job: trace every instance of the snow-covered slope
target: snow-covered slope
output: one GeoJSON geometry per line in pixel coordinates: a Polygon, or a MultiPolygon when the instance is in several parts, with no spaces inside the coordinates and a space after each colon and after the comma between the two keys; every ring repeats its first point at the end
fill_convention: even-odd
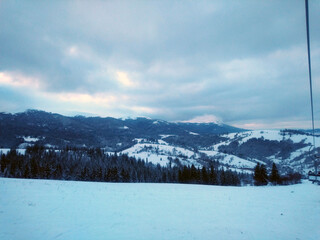
{"type": "MultiPolygon", "coordinates": [[[[243,172],[251,172],[258,162],[263,164],[267,164],[267,167],[271,167],[273,161],[277,164],[281,174],[292,171],[292,170],[306,175],[310,170],[314,171],[314,165],[312,157],[316,152],[310,151],[313,142],[313,138],[309,133],[293,130],[262,130],[260,131],[250,131],[226,134],[220,136],[214,135],[203,135],[199,133],[188,131],[182,136],[162,133],[156,134],[151,138],[134,138],[129,141],[122,141],[119,139],[115,142],[115,146],[119,149],[118,153],[127,154],[134,157],[163,166],[170,164],[189,165],[193,164],[197,167],[205,165],[208,159],[218,161],[226,168],[228,168],[243,172]],[[134,140],[135,145],[132,145],[134,140]]],[[[315,136],[315,146],[320,146],[320,136],[315,136]]],[[[35,141],[37,139],[26,135],[24,139],[35,141]]],[[[103,149],[107,152],[114,152],[111,148],[107,147],[103,149]]],[[[10,149],[0,149],[0,152],[7,153],[10,149]]],[[[157,125],[163,122],[159,121],[153,125],[157,125]]],[[[23,154],[24,150],[18,150],[23,154]]],[[[194,125],[185,124],[189,127],[194,125]]],[[[32,144],[28,142],[21,145],[26,144],[32,144]]]]}
{"type": "Polygon", "coordinates": [[[170,162],[169,158],[173,159],[178,158],[183,165],[189,165],[194,164],[196,167],[201,165],[196,161],[199,157],[197,154],[190,150],[183,148],[179,147],[171,146],[162,139],[157,140],[157,143],[151,143],[146,140],[142,139],[135,139],[139,142],[132,147],[121,152],[123,154],[127,154],[130,156],[156,164],[160,164],[162,166],[167,166],[170,162]]]}
{"type": "Polygon", "coordinates": [[[196,152],[192,150],[180,147],[170,145],[162,139],[156,140],[158,141],[152,143],[145,139],[134,139],[138,142],[132,147],[122,151],[121,154],[126,154],[132,157],[156,164],[160,164],[162,166],[167,166],[170,164],[175,165],[173,160],[178,159],[182,165],[195,165],[196,167],[200,167],[204,165],[203,157],[209,159],[213,158],[218,161],[223,165],[233,170],[243,172],[247,172],[251,173],[254,168],[258,162],[262,162],[255,159],[247,160],[233,155],[227,154],[212,150],[200,150],[196,152]]]}
{"type": "Polygon", "coordinates": [[[212,151],[200,150],[200,152],[205,154],[210,157],[215,157],[219,159],[220,159],[219,162],[234,167],[242,169],[249,168],[253,169],[256,166],[257,162],[261,162],[258,160],[253,160],[249,161],[230,154],[226,154],[216,151],[212,151]]]}
{"type": "Polygon", "coordinates": [[[171,146],[167,143],[161,139],[156,142],[158,143],[151,143],[144,139],[135,139],[139,142],[130,148],[119,153],[126,154],[132,157],[156,164],[160,164],[160,166],[168,166],[170,163],[175,166],[175,162],[172,160],[178,159],[182,165],[187,165],[191,166],[192,164],[199,168],[205,164],[203,160],[203,155],[205,155],[205,158],[209,159],[213,158],[218,161],[224,166],[232,170],[240,172],[245,172],[252,173],[252,171],[258,162],[264,163],[256,159],[246,160],[230,154],[225,154],[217,151],[209,150],[200,150],[197,152],[187,149],[181,147],[171,146]]]}
{"type": "MultiPolygon", "coordinates": [[[[214,151],[221,151],[227,147],[235,144],[238,146],[231,149],[235,152],[240,149],[251,141],[256,140],[256,145],[251,146],[252,151],[257,151],[258,148],[262,151],[267,151],[263,157],[250,158],[242,151],[238,151],[238,155],[244,155],[244,158],[252,162],[257,162],[262,160],[265,163],[269,164],[273,162],[282,166],[282,168],[289,168],[301,173],[305,174],[310,171],[314,170],[313,162],[309,157],[317,153],[309,150],[313,150],[313,137],[309,134],[300,131],[290,130],[262,130],[260,131],[251,131],[221,135],[226,138],[226,140],[214,145],[210,148],[214,151]],[[279,148],[283,152],[272,152],[275,147],[279,148]],[[257,143],[259,140],[260,147],[257,143]],[[287,154],[283,154],[284,151],[287,154]]],[[[315,136],[315,146],[320,147],[320,136],[315,136]]],[[[247,152],[251,149],[247,150],[247,152]]]]}
{"type": "MultiPolygon", "coordinates": [[[[313,170],[313,163],[310,159],[310,149],[312,145],[313,139],[311,135],[300,131],[288,130],[284,131],[276,130],[265,130],[261,131],[250,131],[237,133],[233,133],[222,135],[224,140],[207,148],[195,148],[191,146],[184,148],[171,145],[166,142],[166,135],[160,135],[160,139],[151,142],[145,139],[135,139],[137,144],[121,152],[126,154],[163,166],[167,166],[171,159],[178,158],[183,165],[191,165],[200,166],[205,164],[204,158],[211,159],[218,161],[226,167],[232,169],[239,171],[252,172],[257,163],[266,164],[270,167],[273,161],[277,164],[283,172],[293,170],[305,174],[313,170]]],[[[320,136],[315,137],[316,146],[320,146],[320,136]]]]}
{"type": "Polygon", "coordinates": [[[11,240],[23,240],[27,239],[38,240],[67,240],[74,239],[81,240],[92,239],[99,240],[110,239],[153,240],[199,239],[208,240],[215,239],[238,240],[265,240],[276,239],[287,240],[298,239],[319,240],[320,230],[318,224],[320,220],[320,207],[319,203],[320,187],[306,182],[298,185],[269,187],[232,187],[174,184],[143,184],[105,183],[40,180],[6,179],[0,177],[0,239],[11,240]]]}
{"type": "MultiPolygon", "coordinates": [[[[253,138],[258,138],[256,139],[262,138],[267,139],[271,141],[276,141],[289,140],[289,139],[296,143],[303,141],[306,143],[310,143],[310,145],[313,141],[313,137],[309,134],[297,134],[292,133],[279,130],[257,130],[255,131],[249,131],[237,133],[235,133],[225,134],[221,136],[228,138],[230,140],[227,142],[233,141],[237,139],[239,143],[243,143],[253,138]]],[[[320,137],[316,135],[315,142],[316,140],[316,145],[319,146],[320,144],[320,137]]],[[[218,145],[214,146],[217,147],[218,145]]]]}

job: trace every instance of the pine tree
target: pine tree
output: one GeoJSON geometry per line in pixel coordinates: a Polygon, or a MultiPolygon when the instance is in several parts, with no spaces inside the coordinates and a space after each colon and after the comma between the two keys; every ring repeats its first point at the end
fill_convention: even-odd
{"type": "Polygon", "coordinates": [[[254,183],[255,185],[259,185],[260,181],[260,163],[258,162],[254,170],[254,177],[253,175],[254,183]]]}
{"type": "Polygon", "coordinates": [[[279,184],[280,182],[280,176],[277,168],[275,163],[273,163],[272,168],[272,170],[270,176],[270,181],[274,184],[279,184]]]}
{"type": "Polygon", "coordinates": [[[254,171],[254,184],[258,186],[263,185],[267,185],[268,181],[268,177],[265,165],[258,163],[257,164],[254,171]]]}
{"type": "Polygon", "coordinates": [[[36,162],[35,158],[32,158],[30,163],[31,171],[31,178],[37,178],[38,176],[39,169],[37,161],[36,162]]]}
{"type": "Polygon", "coordinates": [[[198,175],[197,167],[196,169],[193,163],[190,170],[190,177],[191,183],[197,183],[198,175]]]}
{"type": "Polygon", "coordinates": [[[201,175],[202,183],[204,184],[208,184],[209,182],[209,177],[207,172],[206,167],[203,167],[201,171],[201,175]]]}
{"type": "Polygon", "coordinates": [[[268,177],[266,167],[264,164],[261,164],[261,168],[260,172],[261,176],[261,184],[263,185],[267,185],[268,183],[268,177]]]}
{"type": "Polygon", "coordinates": [[[216,185],[218,184],[217,179],[217,175],[213,165],[210,167],[210,174],[209,176],[210,180],[210,184],[216,185]]]}

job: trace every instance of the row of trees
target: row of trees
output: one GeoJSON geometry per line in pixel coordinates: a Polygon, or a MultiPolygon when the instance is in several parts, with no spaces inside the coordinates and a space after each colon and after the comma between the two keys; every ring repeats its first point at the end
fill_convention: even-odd
{"type": "Polygon", "coordinates": [[[124,155],[110,155],[106,154],[100,149],[84,149],[68,148],[61,150],[48,150],[41,146],[34,146],[26,149],[25,154],[20,154],[15,150],[11,150],[6,154],[2,154],[0,160],[0,176],[20,178],[55,179],[64,180],[96,181],[111,182],[146,182],[169,183],[188,183],[203,184],[226,185],[239,185],[244,178],[250,178],[250,176],[222,169],[218,162],[210,162],[207,167],[197,168],[193,165],[191,166],[173,165],[169,164],[167,167],[163,167],[124,155]]]}
{"type": "Polygon", "coordinates": [[[184,166],[182,170],[179,170],[179,182],[182,183],[196,183],[216,185],[230,185],[237,186],[241,184],[241,183],[240,179],[245,176],[229,170],[225,170],[222,168],[219,170],[214,167],[214,165],[212,165],[207,169],[206,167],[202,167],[202,169],[196,168],[193,164],[190,168],[190,166],[184,166]]]}
{"type": "Polygon", "coordinates": [[[268,176],[266,166],[262,164],[258,163],[255,168],[254,170],[254,174],[253,178],[254,180],[254,184],[258,186],[265,185],[266,185],[270,182],[274,185],[279,185],[277,184],[284,185],[300,183],[301,181],[301,174],[297,173],[290,173],[286,175],[282,176],[280,175],[275,163],[272,164],[272,168],[270,173],[268,176]]]}

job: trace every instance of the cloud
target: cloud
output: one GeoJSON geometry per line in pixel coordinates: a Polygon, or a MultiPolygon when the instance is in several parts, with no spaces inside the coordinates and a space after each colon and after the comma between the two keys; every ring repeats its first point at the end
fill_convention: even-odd
{"type": "Polygon", "coordinates": [[[0,85],[5,85],[13,87],[20,87],[18,88],[25,87],[39,89],[42,87],[43,87],[43,83],[40,82],[39,79],[38,79],[34,77],[25,76],[19,73],[13,72],[0,72],[0,85]]]}
{"type": "Polygon", "coordinates": [[[198,116],[194,118],[187,121],[183,121],[183,122],[198,123],[221,123],[221,119],[219,117],[212,115],[201,115],[203,116],[198,116]]]}
{"type": "Polygon", "coordinates": [[[103,96],[103,94],[92,95],[88,94],[78,93],[60,93],[51,95],[61,101],[65,102],[69,102],[81,104],[95,104],[105,106],[111,105],[110,104],[115,102],[120,99],[119,98],[115,96],[103,96]]]}
{"type": "Polygon", "coordinates": [[[77,57],[79,54],[79,50],[77,46],[72,46],[68,48],[66,52],[66,54],[73,57],[77,57]]]}
{"type": "Polygon", "coordinates": [[[158,60],[150,64],[149,68],[147,71],[147,73],[153,76],[173,77],[174,78],[186,78],[189,74],[189,76],[193,74],[194,74],[195,68],[194,70],[195,67],[191,65],[184,59],[173,59],[175,60],[170,60],[160,61],[158,60]]]}
{"type": "Polygon", "coordinates": [[[127,73],[122,71],[117,71],[116,73],[116,77],[119,83],[125,87],[132,87],[136,86],[137,83],[134,82],[129,78],[127,73]]]}
{"type": "Polygon", "coordinates": [[[257,120],[244,123],[236,123],[233,125],[239,128],[255,130],[272,129],[286,129],[286,128],[290,129],[297,128],[295,129],[300,129],[311,128],[311,120],[307,121],[308,120],[298,119],[293,119],[289,121],[284,121],[280,119],[278,119],[275,121],[270,120],[266,121],[263,121],[259,119],[257,119],[257,120]]]}
{"type": "Polygon", "coordinates": [[[130,110],[134,112],[137,112],[139,114],[153,114],[157,112],[159,112],[159,110],[158,109],[142,106],[132,106],[134,107],[129,107],[130,110]]]}
{"type": "MultiPolygon", "coordinates": [[[[36,3],[29,1],[18,3],[7,0],[0,5],[0,87],[7,91],[6,97],[0,96],[1,109],[15,110],[20,103],[19,109],[35,107],[60,112],[86,112],[106,116],[134,116],[141,115],[173,121],[207,118],[214,116],[227,123],[236,124],[265,124],[275,122],[284,123],[304,121],[309,117],[309,90],[307,74],[304,3],[300,1],[261,1],[245,0],[240,2],[210,1],[201,0],[184,2],[160,1],[107,1],[47,2],[36,3]],[[22,91],[24,87],[29,93],[22,91]]],[[[310,1],[310,22],[312,61],[314,85],[315,109],[319,109],[320,83],[320,33],[318,28],[320,5],[310,1]]],[[[316,118],[320,118],[320,111],[316,111],[316,118]]]]}

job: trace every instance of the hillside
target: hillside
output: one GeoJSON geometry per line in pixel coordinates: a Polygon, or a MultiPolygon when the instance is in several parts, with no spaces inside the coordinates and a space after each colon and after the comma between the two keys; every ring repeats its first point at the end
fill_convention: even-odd
{"type": "Polygon", "coordinates": [[[192,142],[196,142],[201,145],[209,145],[213,143],[219,142],[221,138],[216,135],[219,134],[243,131],[243,130],[224,124],[206,123],[202,124],[194,123],[176,123],[145,118],[127,119],[118,119],[109,117],[105,118],[97,117],[82,117],[84,116],[69,117],[37,110],[29,110],[25,112],[14,114],[0,113],[0,148],[23,148],[30,144],[39,144],[61,148],[66,146],[87,147],[96,147],[109,149],[111,151],[118,151],[132,146],[135,138],[160,139],[162,135],[178,136],[178,139],[174,138],[170,141],[188,145],[192,142]]]}
{"type": "Polygon", "coordinates": [[[319,210],[319,202],[320,188],[308,182],[296,185],[271,187],[228,187],[178,184],[143,184],[79,182],[67,181],[12,179],[0,178],[0,215],[0,239],[13,239],[18,240],[31,239],[35,240],[104,239],[162,239],[174,240],[179,239],[194,239],[261,240],[278,239],[285,240],[300,239],[317,240],[320,233],[318,225],[320,219],[319,210]]]}
{"type": "MultiPolygon", "coordinates": [[[[155,163],[164,166],[169,163],[170,159],[178,159],[181,164],[193,164],[200,166],[204,164],[206,159],[209,159],[218,161],[227,168],[241,172],[251,172],[258,162],[270,167],[274,161],[279,167],[282,173],[287,173],[293,171],[306,175],[310,171],[314,171],[314,163],[312,158],[314,151],[309,152],[312,142],[312,135],[300,131],[284,130],[265,130],[263,131],[249,131],[238,133],[233,133],[221,135],[222,141],[207,147],[197,147],[193,145],[187,147],[183,147],[169,144],[167,141],[171,136],[165,136],[155,142],[151,142],[145,139],[138,139],[138,143],[122,152],[123,153],[155,163]]],[[[320,137],[316,136],[316,146],[320,145],[320,137]]]]}
{"type": "MultiPolygon", "coordinates": [[[[312,137],[308,131],[294,130],[277,130],[247,131],[223,124],[209,123],[174,123],[161,120],[155,120],[146,118],[128,119],[122,119],[78,116],[70,117],[34,110],[30,110],[23,113],[13,114],[0,113],[0,149],[5,153],[10,148],[17,148],[22,149],[36,144],[51,148],[61,149],[67,146],[79,147],[100,148],[107,152],[126,154],[142,160],[165,166],[169,164],[184,165],[189,165],[193,164],[197,167],[206,166],[208,160],[218,161],[227,169],[250,173],[258,162],[265,164],[270,167],[274,161],[282,173],[295,171],[305,175],[310,171],[314,170],[314,157],[315,151],[311,149],[312,137]]],[[[320,136],[316,134],[316,146],[320,145],[320,136]]]]}

